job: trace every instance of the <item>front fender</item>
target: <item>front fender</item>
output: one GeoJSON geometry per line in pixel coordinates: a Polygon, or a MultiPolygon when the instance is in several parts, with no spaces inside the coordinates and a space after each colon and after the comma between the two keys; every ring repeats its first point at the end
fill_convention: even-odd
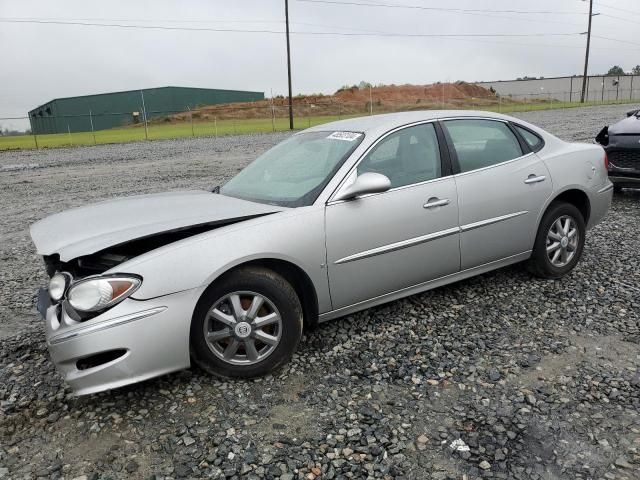
{"type": "Polygon", "coordinates": [[[141,275],[143,279],[142,285],[132,298],[147,299],[194,288],[205,288],[221,275],[236,266],[253,260],[264,259],[278,259],[294,264],[306,273],[316,288],[320,313],[331,309],[327,275],[325,267],[326,255],[324,233],[324,206],[311,206],[291,210],[243,222],[188,238],[152,251],[119,265],[117,271],[141,275]]]}

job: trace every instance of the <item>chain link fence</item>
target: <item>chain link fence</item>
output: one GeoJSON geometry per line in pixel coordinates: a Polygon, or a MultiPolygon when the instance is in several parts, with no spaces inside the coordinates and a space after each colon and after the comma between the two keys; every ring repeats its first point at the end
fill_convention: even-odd
{"type": "MultiPolygon", "coordinates": [[[[289,130],[289,107],[285,98],[279,97],[274,99],[244,104],[217,105],[180,111],[98,112],[88,111],[84,114],[51,116],[39,120],[38,126],[49,125],[45,131],[57,132],[42,134],[37,130],[24,133],[13,132],[0,136],[0,150],[61,147],[176,138],[231,135],[284,131],[289,130]],[[112,128],[100,129],[100,124],[119,125],[112,128]]],[[[335,101],[335,97],[296,97],[293,103],[294,129],[302,129],[336,120],[374,114],[404,111],[439,109],[464,109],[485,110],[504,113],[557,108],[570,108],[585,105],[631,103],[638,100],[634,95],[621,97],[619,89],[601,89],[597,98],[591,97],[586,104],[581,104],[574,92],[564,91],[560,92],[544,91],[519,95],[494,95],[478,97],[461,97],[449,96],[443,86],[441,98],[433,97],[404,99],[400,101],[378,98],[374,88],[368,101],[341,102],[335,101]]],[[[29,117],[0,118],[0,126],[17,121],[30,121],[29,117]]]]}

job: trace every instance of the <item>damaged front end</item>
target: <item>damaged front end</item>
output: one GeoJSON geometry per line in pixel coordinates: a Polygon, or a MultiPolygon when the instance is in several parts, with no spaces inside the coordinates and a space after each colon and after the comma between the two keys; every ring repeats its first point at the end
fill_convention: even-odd
{"type": "MultiPolygon", "coordinates": [[[[173,291],[169,282],[163,295],[150,298],[135,298],[135,293],[146,280],[134,271],[128,271],[125,263],[135,258],[190,238],[244,221],[278,212],[283,208],[249,202],[202,191],[147,195],[118,199],[66,211],[43,219],[31,227],[31,235],[38,251],[42,255],[50,280],[49,287],[38,292],[38,309],[45,320],[46,341],[54,364],[77,395],[92,393],[117,387],[188,367],[190,362],[188,337],[192,312],[197,301],[198,289],[173,291]],[[153,341],[154,349],[149,349],[149,341],[153,341]],[[163,351],[160,359],[156,351],[163,351]]],[[[163,261],[160,254],[156,261],[163,261]]]]}
{"type": "Polygon", "coordinates": [[[97,252],[77,257],[67,261],[61,261],[59,254],[43,255],[47,274],[51,277],[58,271],[68,272],[76,279],[92,275],[98,275],[114,268],[121,264],[138,256],[156,249],[199,234],[236,223],[258,217],[263,215],[252,215],[247,217],[229,219],[181,228],[131,240],[124,243],[108,247],[97,252]]]}
{"type": "Polygon", "coordinates": [[[62,325],[85,321],[99,315],[135,292],[142,283],[143,279],[137,275],[113,273],[117,266],[136,257],[181,240],[262,215],[253,215],[239,219],[235,218],[182,228],[136,239],[66,261],[62,261],[59,254],[45,255],[43,257],[47,273],[51,279],[50,288],[41,290],[38,294],[38,311],[46,318],[46,309],[54,303],[63,321],[62,325]],[[89,299],[81,303],[72,301],[72,292],[77,291],[76,285],[89,285],[103,280],[105,284],[97,285],[92,293],[87,286],[82,293],[86,297],[95,298],[95,305],[89,299]],[[59,295],[52,289],[52,284],[59,291],[59,295]],[[122,286],[127,282],[131,282],[130,286],[122,286]],[[56,286],[61,283],[65,285],[61,288],[56,286]],[[97,301],[107,299],[102,304],[97,301]]]}
{"type": "Polygon", "coordinates": [[[627,113],[627,118],[609,127],[604,127],[596,137],[596,142],[602,145],[607,153],[609,164],[609,178],[618,191],[623,188],[640,188],[640,111],[634,110],[627,113]]]}

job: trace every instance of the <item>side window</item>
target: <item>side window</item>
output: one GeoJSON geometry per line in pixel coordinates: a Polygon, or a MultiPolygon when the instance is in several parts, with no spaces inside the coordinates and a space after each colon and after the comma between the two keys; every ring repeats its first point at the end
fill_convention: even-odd
{"type": "Polygon", "coordinates": [[[526,143],[530,146],[532,151],[536,152],[540,150],[544,146],[544,142],[540,137],[529,130],[524,128],[517,125],[513,125],[521,136],[523,137],[526,143]]]}
{"type": "Polygon", "coordinates": [[[444,122],[456,152],[461,172],[466,172],[493,165],[520,157],[523,153],[517,138],[507,125],[500,121],[468,119],[470,120],[452,120],[444,122]]]}
{"type": "Polygon", "coordinates": [[[434,124],[423,124],[401,130],[390,135],[380,142],[357,167],[358,175],[367,172],[381,173],[390,179],[392,188],[423,182],[441,177],[441,162],[439,148],[434,124]]]}

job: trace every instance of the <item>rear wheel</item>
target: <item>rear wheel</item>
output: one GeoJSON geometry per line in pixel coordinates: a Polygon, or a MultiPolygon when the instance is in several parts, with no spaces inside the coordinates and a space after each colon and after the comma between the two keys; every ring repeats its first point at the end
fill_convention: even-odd
{"type": "Polygon", "coordinates": [[[581,213],[574,205],[562,202],[558,202],[551,205],[543,217],[537,234],[532,255],[529,261],[528,267],[531,272],[539,277],[553,279],[561,278],[570,272],[577,265],[583,250],[586,230],[584,219],[581,213]]]}
{"type": "Polygon", "coordinates": [[[302,308],[294,289],[284,278],[272,271],[257,267],[250,267],[237,270],[223,277],[206,291],[196,307],[191,327],[191,340],[192,352],[195,362],[208,372],[221,377],[236,377],[249,378],[263,375],[276,369],[288,361],[296,349],[302,334],[302,308]]]}

